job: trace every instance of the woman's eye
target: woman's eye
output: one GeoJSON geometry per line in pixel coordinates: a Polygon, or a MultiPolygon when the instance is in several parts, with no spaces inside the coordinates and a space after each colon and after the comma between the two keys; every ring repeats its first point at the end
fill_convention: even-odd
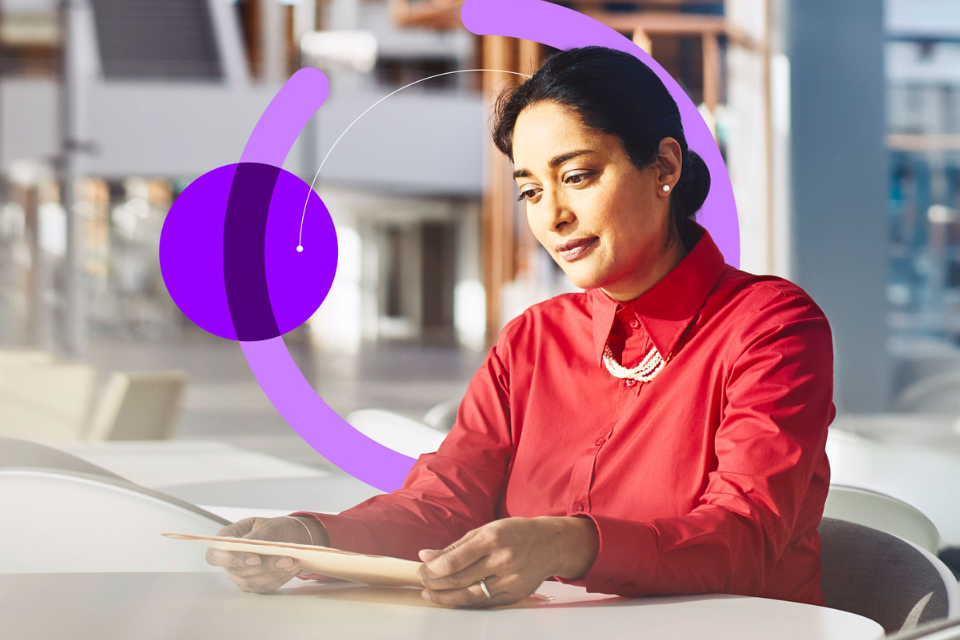
{"type": "Polygon", "coordinates": [[[578,184],[591,175],[587,172],[580,172],[582,173],[571,174],[564,179],[567,184],[578,184]]]}
{"type": "Polygon", "coordinates": [[[517,201],[530,200],[536,196],[536,189],[528,189],[521,192],[517,201]]]}

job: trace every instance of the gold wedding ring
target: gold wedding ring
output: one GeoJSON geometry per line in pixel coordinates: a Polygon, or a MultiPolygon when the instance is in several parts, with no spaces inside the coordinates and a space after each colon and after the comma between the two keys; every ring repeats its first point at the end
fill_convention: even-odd
{"type": "Polygon", "coordinates": [[[491,594],[485,582],[485,579],[481,578],[479,581],[482,590],[486,596],[488,600],[492,598],[491,594]]]}

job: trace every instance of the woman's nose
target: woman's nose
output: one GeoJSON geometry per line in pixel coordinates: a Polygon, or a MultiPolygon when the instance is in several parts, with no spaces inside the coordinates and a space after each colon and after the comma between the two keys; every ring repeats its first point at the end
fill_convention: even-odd
{"type": "Polygon", "coordinates": [[[575,215],[561,192],[548,193],[545,189],[544,194],[544,207],[547,218],[546,222],[550,229],[556,231],[575,219],[575,215]]]}

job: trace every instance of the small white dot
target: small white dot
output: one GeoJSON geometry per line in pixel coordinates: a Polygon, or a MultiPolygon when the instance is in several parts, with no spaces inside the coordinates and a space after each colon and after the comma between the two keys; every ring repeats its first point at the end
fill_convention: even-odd
{"type": "Polygon", "coordinates": [[[302,246],[298,246],[297,248],[297,252],[301,252],[303,251],[303,247],[302,246]]]}

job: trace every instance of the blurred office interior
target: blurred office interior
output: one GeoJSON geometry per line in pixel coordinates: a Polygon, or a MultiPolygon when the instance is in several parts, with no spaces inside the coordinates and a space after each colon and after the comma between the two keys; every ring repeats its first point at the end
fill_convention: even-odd
{"type": "MultiPolygon", "coordinates": [[[[333,469],[289,428],[260,390],[237,345],[196,328],[172,303],[162,280],[157,250],[165,213],[192,180],[216,167],[236,162],[263,109],[287,78],[302,66],[317,66],[331,79],[331,97],[301,134],[284,167],[317,187],[336,224],[340,263],[330,294],[313,319],[284,338],[308,381],[340,416],[375,408],[442,429],[501,327],[526,307],[572,287],[528,231],[506,160],[494,152],[488,133],[491,102],[519,76],[480,69],[531,73],[548,52],[538,43],[471,34],[462,27],[456,0],[1,0],[0,5],[0,436],[78,443],[136,438],[180,443],[215,441],[313,468],[333,469]],[[138,387],[162,403],[131,399],[138,387]]],[[[680,83],[711,128],[725,159],[739,209],[741,269],[790,278],[809,292],[830,318],[835,340],[837,427],[880,446],[921,450],[902,474],[914,477],[910,490],[874,475],[871,480],[907,500],[929,489],[919,467],[960,478],[960,25],[960,3],[942,0],[572,0],[560,3],[610,25],[641,46],[680,83]]],[[[960,545],[960,511],[920,505],[934,512],[945,541],[960,545]]],[[[841,480],[860,473],[838,453],[834,471],[841,480]]]]}

